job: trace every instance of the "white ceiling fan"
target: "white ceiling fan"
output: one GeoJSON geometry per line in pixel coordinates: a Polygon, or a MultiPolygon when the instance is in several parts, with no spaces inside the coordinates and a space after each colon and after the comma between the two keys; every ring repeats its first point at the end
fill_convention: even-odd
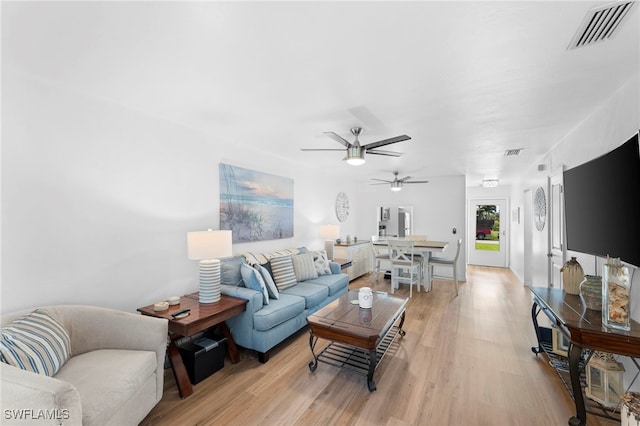
{"type": "MultiPolygon", "coordinates": [[[[349,165],[360,165],[365,163],[365,153],[398,157],[402,155],[402,153],[380,150],[376,148],[412,139],[406,135],[397,136],[392,138],[382,140],[363,145],[360,145],[358,138],[363,129],[360,127],[353,127],[350,132],[356,137],[352,144],[334,132],[325,132],[323,133],[346,147],[346,155],[345,159],[349,165]]],[[[300,149],[303,151],[344,151],[344,149],[336,149],[313,148],[309,149],[300,149]]]]}
{"type": "Polygon", "coordinates": [[[386,180],[382,179],[372,178],[372,180],[379,181],[370,185],[375,185],[390,184],[392,191],[400,191],[404,184],[408,184],[427,183],[430,181],[426,180],[417,180],[411,181],[412,176],[406,176],[402,178],[398,178],[399,172],[396,171],[392,173],[394,174],[394,180],[386,180]]]}

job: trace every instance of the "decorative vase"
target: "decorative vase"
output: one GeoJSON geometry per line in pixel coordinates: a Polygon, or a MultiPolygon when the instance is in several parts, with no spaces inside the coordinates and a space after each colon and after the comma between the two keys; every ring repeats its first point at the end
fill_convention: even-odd
{"type": "Polygon", "coordinates": [[[603,266],[602,303],[602,323],[607,327],[630,331],[630,300],[633,269],[623,265],[619,258],[611,259],[607,257],[607,261],[603,266]]]}
{"type": "Polygon", "coordinates": [[[571,294],[576,295],[580,294],[580,284],[584,277],[584,272],[582,267],[575,257],[571,257],[563,266],[560,270],[562,273],[562,282],[565,292],[571,294]]]}
{"type": "Polygon", "coordinates": [[[585,275],[584,278],[579,287],[581,295],[587,308],[593,310],[598,311],[602,311],[602,277],[595,275],[585,275]]]}

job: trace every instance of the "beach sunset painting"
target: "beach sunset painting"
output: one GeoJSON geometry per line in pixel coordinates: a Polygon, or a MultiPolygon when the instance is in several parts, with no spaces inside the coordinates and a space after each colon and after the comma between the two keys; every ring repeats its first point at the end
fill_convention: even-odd
{"type": "Polygon", "coordinates": [[[289,238],[293,238],[293,179],[283,177],[221,163],[219,167],[220,191],[220,230],[232,230],[232,237],[233,243],[238,243],[289,238]]]}

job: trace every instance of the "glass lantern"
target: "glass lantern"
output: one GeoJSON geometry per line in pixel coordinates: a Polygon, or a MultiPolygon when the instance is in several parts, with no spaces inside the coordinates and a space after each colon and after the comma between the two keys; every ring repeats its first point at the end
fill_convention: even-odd
{"type": "Polygon", "coordinates": [[[586,371],[587,387],[585,391],[587,397],[596,401],[607,407],[617,407],[621,400],[624,390],[623,383],[624,367],[621,363],[617,362],[612,354],[604,352],[595,351],[587,364],[586,371]]]}

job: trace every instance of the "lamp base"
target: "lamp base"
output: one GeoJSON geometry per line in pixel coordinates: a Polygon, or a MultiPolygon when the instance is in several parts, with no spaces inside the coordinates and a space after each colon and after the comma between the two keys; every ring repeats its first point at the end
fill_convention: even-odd
{"type": "Polygon", "coordinates": [[[326,250],[328,260],[333,261],[334,259],[334,240],[325,240],[325,252],[326,250]]]}
{"type": "Polygon", "coordinates": [[[221,282],[220,261],[216,259],[199,260],[199,303],[214,303],[219,301],[221,297],[220,280],[221,282]]]}

